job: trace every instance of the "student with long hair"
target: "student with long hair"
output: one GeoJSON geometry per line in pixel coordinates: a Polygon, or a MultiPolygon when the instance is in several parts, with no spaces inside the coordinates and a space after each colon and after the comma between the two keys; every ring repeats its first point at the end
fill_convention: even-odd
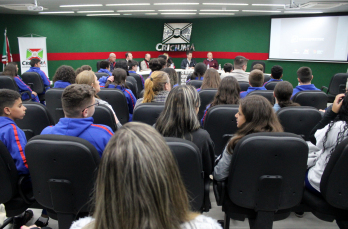
{"type": "Polygon", "coordinates": [[[221,79],[219,74],[217,70],[210,68],[212,69],[207,69],[203,77],[203,81],[201,87],[197,89],[198,93],[200,90],[207,89],[217,89],[219,86],[221,82],[221,79]]]}
{"type": "Polygon", "coordinates": [[[214,146],[209,134],[206,130],[201,129],[197,114],[199,110],[200,102],[200,97],[194,87],[185,85],[181,85],[176,87],[170,92],[166,101],[164,109],[156,121],[155,127],[159,132],[161,134],[166,137],[173,137],[182,138],[191,141],[196,144],[202,154],[203,168],[207,179],[209,179],[208,175],[212,173],[214,158],[214,146]]]}
{"type": "Polygon", "coordinates": [[[245,136],[249,134],[260,132],[283,132],[283,129],[269,101],[265,98],[261,96],[257,95],[252,95],[240,100],[240,104],[238,112],[235,116],[237,121],[237,126],[239,129],[234,135],[228,143],[222,155],[221,159],[215,167],[214,170],[214,179],[219,181],[224,179],[228,177],[229,173],[230,164],[232,159],[233,151],[238,142],[245,136]]]}
{"type": "Polygon", "coordinates": [[[207,67],[204,63],[200,62],[195,65],[193,74],[190,77],[189,75],[187,81],[194,80],[203,80],[203,77],[207,69],[207,67]]]}
{"type": "Polygon", "coordinates": [[[30,99],[34,102],[40,102],[36,92],[32,90],[29,86],[24,83],[18,74],[18,67],[16,63],[15,62],[11,62],[5,67],[3,72],[2,75],[4,76],[8,76],[12,77],[15,81],[18,87],[20,93],[24,92],[25,91],[30,91],[31,93],[31,99],[29,96],[27,93],[23,93],[21,96],[22,101],[30,99]]]}
{"type": "Polygon", "coordinates": [[[122,127],[122,125],[119,121],[111,105],[107,102],[101,99],[100,98],[97,94],[100,90],[100,87],[99,82],[94,72],[92,71],[83,71],[77,75],[76,78],[76,84],[85,84],[89,85],[93,87],[96,93],[95,94],[95,101],[102,105],[104,105],[108,107],[113,113],[116,121],[117,127],[118,128],[122,127]]]}
{"type": "Polygon", "coordinates": [[[177,165],[172,153],[163,138],[154,128],[145,124],[133,122],[125,124],[121,129],[116,132],[109,142],[105,149],[99,166],[94,197],[95,206],[93,216],[81,219],[73,223],[70,229],[98,229],[102,228],[125,229],[138,229],[142,228],[150,229],[165,228],[192,229],[196,228],[207,229],[217,229],[221,228],[216,221],[206,216],[197,214],[190,211],[188,196],[177,165]]]}
{"type": "Polygon", "coordinates": [[[152,75],[147,78],[145,82],[144,97],[137,100],[135,107],[141,103],[160,102],[165,102],[168,95],[171,89],[171,87],[170,80],[168,74],[162,71],[156,71],[152,73],[152,75]]]}
{"type": "Polygon", "coordinates": [[[284,107],[293,106],[300,106],[300,104],[296,103],[294,103],[291,99],[293,91],[293,88],[291,84],[287,81],[278,82],[274,89],[274,96],[276,101],[273,107],[274,110],[277,111],[282,108],[284,107]]]}
{"type": "Polygon", "coordinates": [[[70,85],[75,83],[76,75],[75,70],[70,66],[66,65],[62,65],[57,69],[53,78],[54,86],[53,88],[65,88],[70,85]]]}
{"type": "Polygon", "coordinates": [[[172,68],[165,68],[161,70],[165,72],[168,74],[170,81],[171,86],[172,88],[178,86],[179,86],[178,81],[178,76],[176,71],[172,68]]]}
{"type": "Polygon", "coordinates": [[[209,109],[217,105],[228,104],[239,104],[240,96],[240,92],[241,90],[237,80],[233,77],[231,76],[227,76],[222,79],[217,92],[215,96],[213,101],[209,104],[207,106],[202,119],[201,120],[201,125],[203,126],[206,116],[207,113],[209,109]]]}

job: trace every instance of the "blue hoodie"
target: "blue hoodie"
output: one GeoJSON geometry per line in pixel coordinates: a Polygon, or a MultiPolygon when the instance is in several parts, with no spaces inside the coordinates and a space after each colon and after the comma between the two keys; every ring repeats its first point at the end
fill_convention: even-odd
{"type": "Polygon", "coordinates": [[[93,124],[93,117],[87,118],[61,118],[58,123],[54,126],[50,126],[45,128],[40,134],[51,134],[71,136],[78,137],[82,138],[88,141],[93,145],[94,145],[98,152],[101,157],[103,152],[103,151],[113,134],[113,132],[110,127],[103,125],[97,124],[93,124]]]}
{"type": "MultiPolygon", "coordinates": [[[[14,77],[14,79],[19,89],[19,92],[22,93],[24,91],[28,91],[32,92],[31,88],[23,82],[19,76],[15,76],[17,77],[14,77]]],[[[40,102],[38,96],[36,96],[33,94],[31,94],[31,98],[33,102],[40,102]]],[[[29,99],[29,95],[26,93],[25,93],[21,95],[21,98],[24,102],[24,100],[28,100],[29,99]]]]}
{"type": "Polygon", "coordinates": [[[65,88],[69,86],[70,85],[72,84],[70,82],[66,82],[61,80],[59,80],[54,83],[54,87],[52,88],[65,88]]]}
{"type": "MultiPolygon", "coordinates": [[[[144,87],[144,80],[142,75],[138,74],[140,76],[142,83],[143,89],[144,87]]],[[[129,71],[129,73],[132,73],[137,74],[136,71],[129,71]]]]}
{"type": "Polygon", "coordinates": [[[293,92],[292,97],[296,94],[301,91],[312,90],[319,90],[319,91],[321,90],[317,88],[313,85],[315,84],[311,84],[307,85],[300,85],[294,88],[293,92]]]}
{"type": "Polygon", "coordinates": [[[284,80],[280,79],[275,79],[271,78],[270,80],[264,83],[264,87],[267,83],[272,82],[279,82],[284,80]]]}
{"type": "Polygon", "coordinates": [[[19,175],[24,174],[29,174],[29,172],[26,158],[25,153],[25,147],[27,143],[26,137],[24,132],[20,129],[12,119],[2,116],[0,116],[0,140],[4,143],[12,157],[16,166],[19,175]]]}
{"type": "Polygon", "coordinates": [[[240,98],[244,98],[245,97],[251,92],[257,90],[268,90],[264,87],[250,87],[246,90],[248,91],[244,91],[240,93],[240,98]]]}
{"type": "Polygon", "coordinates": [[[121,90],[124,94],[126,98],[129,111],[129,121],[132,121],[132,118],[134,107],[137,101],[136,97],[134,95],[130,89],[126,89],[126,88],[119,85],[116,86],[112,84],[109,84],[108,88],[115,88],[121,90]]]}
{"type": "Polygon", "coordinates": [[[112,73],[106,69],[101,69],[97,72],[103,73],[107,73],[109,75],[109,76],[101,76],[103,77],[99,78],[100,87],[105,87],[105,85],[107,81],[107,79],[110,78],[108,77],[113,75],[112,74],[112,73]]]}
{"type": "Polygon", "coordinates": [[[44,86],[46,87],[50,86],[50,81],[46,74],[41,70],[40,69],[39,67],[32,67],[26,72],[37,72],[41,77],[43,81],[44,86]]]}

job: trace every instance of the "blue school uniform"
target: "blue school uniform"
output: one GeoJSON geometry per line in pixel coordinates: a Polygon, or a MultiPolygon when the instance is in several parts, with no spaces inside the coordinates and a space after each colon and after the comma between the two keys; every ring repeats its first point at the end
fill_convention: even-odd
{"type": "MultiPolygon", "coordinates": [[[[195,78],[195,80],[203,80],[204,78],[202,75],[200,78],[198,77],[195,78]]],[[[190,79],[186,81],[186,83],[192,80],[190,79]]]]}
{"type": "Polygon", "coordinates": [[[311,84],[307,85],[300,85],[294,88],[293,92],[292,97],[296,94],[301,91],[312,90],[316,90],[320,91],[321,90],[317,88],[313,85],[315,84],[311,84]]]}
{"type": "MultiPolygon", "coordinates": [[[[143,88],[144,88],[144,80],[142,75],[138,74],[139,75],[141,79],[143,88]]],[[[133,73],[137,74],[135,71],[129,71],[129,73],[133,73]]]]}
{"type": "Polygon", "coordinates": [[[205,112],[204,110],[204,114],[201,120],[201,124],[203,127],[204,123],[206,116],[207,113],[209,108],[211,107],[211,104],[208,104],[206,107],[205,112]]]}
{"type": "Polygon", "coordinates": [[[201,88],[198,88],[196,89],[198,93],[199,92],[201,91],[201,88]]]}
{"type": "Polygon", "coordinates": [[[263,86],[265,86],[267,83],[272,82],[279,82],[284,80],[280,79],[275,79],[271,78],[269,81],[265,82],[263,86]]]}
{"type": "MultiPolygon", "coordinates": [[[[15,76],[17,77],[14,77],[14,79],[19,89],[19,92],[22,93],[24,91],[28,91],[32,92],[31,88],[23,82],[19,76],[15,76]]],[[[36,96],[33,94],[31,94],[31,100],[35,102],[40,102],[38,96],[36,96]]],[[[24,100],[28,100],[29,99],[29,95],[26,93],[25,93],[21,95],[21,98],[24,102],[24,100]]]]}
{"type": "Polygon", "coordinates": [[[29,172],[26,158],[25,153],[25,147],[27,143],[26,137],[24,132],[20,129],[12,119],[6,117],[0,116],[0,139],[4,144],[7,148],[13,159],[17,169],[19,175],[24,174],[29,174],[29,172]]]}
{"type": "Polygon", "coordinates": [[[93,124],[93,117],[87,118],[61,118],[58,123],[54,126],[50,126],[45,128],[40,134],[51,134],[71,136],[78,137],[82,138],[88,141],[93,145],[94,145],[98,152],[101,157],[106,146],[113,134],[113,132],[111,128],[105,125],[97,124],[93,124]]]}
{"type": "Polygon", "coordinates": [[[65,88],[70,85],[72,84],[70,82],[66,82],[61,80],[59,80],[54,83],[54,87],[52,88],[65,88]]]}
{"type": "Polygon", "coordinates": [[[248,91],[244,91],[240,93],[240,98],[244,98],[245,97],[251,92],[257,90],[268,90],[264,87],[250,87],[246,90],[248,91]]]}
{"type": "Polygon", "coordinates": [[[112,76],[112,74],[109,70],[105,69],[99,69],[100,70],[97,72],[101,73],[106,73],[110,76],[112,76]]]}
{"type": "Polygon", "coordinates": [[[104,76],[102,77],[98,80],[100,85],[100,87],[103,87],[101,88],[105,87],[105,85],[107,81],[107,79],[110,78],[108,77],[113,75],[112,74],[112,73],[106,69],[101,69],[97,72],[103,73],[107,73],[109,75],[109,76],[104,76]]]}
{"type": "MultiPolygon", "coordinates": [[[[49,87],[50,85],[50,81],[46,74],[41,70],[40,69],[39,67],[32,67],[26,72],[34,72],[38,73],[41,77],[43,81],[43,83],[45,87],[49,87]]],[[[45,90],[46,92],[46,89],[45,90]]]]}

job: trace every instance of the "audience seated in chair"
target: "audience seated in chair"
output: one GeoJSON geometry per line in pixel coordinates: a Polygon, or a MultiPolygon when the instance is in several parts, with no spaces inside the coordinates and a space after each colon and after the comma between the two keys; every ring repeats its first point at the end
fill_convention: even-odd
{"type": "Polygon", "coordinates": [[[95,91],[95,99],[99,104],[107,106],[113,113],[115,117],[117,128],[120,128],[122,125],[118,119],[115,112],[112,107],[109,103],[99,98],[100,97],[96,94],[99,92],[100,92],[100,87],[99,82],[94,72],[85,70],[76,77],[76,84],[85,84],[89,85],[93,87],[95,91]]]}
{"type": "Polygon", "coordinates": [[[92,71],[92,67],[88,65],[84,65],[79,68],[77,69],[76,70],[75,72],[76,76],[83,71],[92,71]]]}
{"type": "Polygon", "coordinates": [[[178,86],[179,86],[178,77],[177,72],[172,68],[165,68],[161,70],[165,72],[168,74],[170,81],[171,86],[172,88],[178,86]]]}
{"type": "MultiPolygon", "coordinates": [[[[4,73],[3,71],[2,75],[12,77],[15,81],[18,87],[20,93],[21,92],[26,91],[30,91],[31,93],[31,101],[36,102],[40,102],[36,92],[32,91],[32,90],[28,85],[24,83],[18,74],[18,67],[16,63],[14,62],[10,62],[4,69],[4,73]]],[[[27,93],[23,93],[21,97],[22,100],[26,100],[30,99],[29,95],[27,93]]]]}
{"type": "Polygon", "coordinates": [[[53,88],[65,88],[70,85],[75,83],[76,75],[76,74],[74,70],[71,66],[63,65],[57,69],[55,74],[53,78],[54,86],[53,88]]]}
{"type": "Polygon", "coordinates": [[[40,69],[41,65],[41,60],[37,59],[38,58],[34,58],[30,60],[30,64],[31,66],[29,70],[26,72],[35,72],[39,74],[42,79],[43,83],[45,88],[49,87],[51,84],[49,79],[45,73],[40,69]]]}
{"type": "Polygon", "coordinates": [[[219,87],[221,80],[220,76],[217,70],[213,69],[207,69],[203,77],[203,81],[201,87],[197,89],[198,92],[205,89],[216,89],[219,87]]]}
{"type": "MultiPolygon", "coordinates": [[[[105,73],[109,75],[110,76],[112,76],[112,73],[110,71],[110,63],[107,61],[101,61],[100,64],[100,68],[98,72],[103,73],[105,73]]],[[[109,78],[108,76],[102,76],[99,80],[100,86],[103,87],[105,86],[106,82],[109,78]]]]}
{"type": "Polygon", "coordinates": [[[279,82],[276,86],[274,90],[275,103],[273,107],[273,108],[275,111],[276,112],[280,109],[284,107],[293,106],[300,106],[300,104],[296,103],[294,103],[291,99],[292,94],[293,92],[293,88],[291,84],[287,81],[282,81],[284,82],[279,82]]]}
{"type": "Polygon", "coordinates": [[[245,72],[247,68],[248,59],[242,56],[236,56],[234,60],[234,70],[233,70],[231,75],[236,78],[238,82],[248,82],[249,80],[249,74],[245,72]]]}
{"type": "Polygon", "coordinates": [[[138,62],[133,60],[128,62],[130,63],[128,64],[129,68],[129,75],[135,74],[141,77],[142,85],[143,89],[144,87],[144,80],[142,75],[138,74],[137,74],[138,62]]]}
{"type": "Polygon", "coordinates": [[[255,70],[256,69],[261,71],[264,72],[264,68],[262,64],[256,64],[253,66],[253,70],[255,70]]]}
{"type": "Polygon", "coordinates": [[[241,90],[239,85],[237,81],[234,77],[229,76],[222,79],[217,92],[213,101],[209,104],[207,106],[202,119],[201,120],[201,124],[203,127],[206,116],[206,115],[209,109],[217,105],[230,104],[239,104],[240,96],[240,92],[241,90]]]}
{"type": "Polygon", "coordinates": [[[231,63],[225,63],[223,68],[224,70],[224,74],[223,72],[220,76],[222,80],[223,78],[228,76],[232,76],[233,66],[231,63]]]}
{"type": "MultiPolygon", "coordinates": [[[[217,164],[214,169],[214,179],[219,181],[228,178],[229,170],[232,158],[233,151],[238,141],[248,134],[260,132],[283,132],[283,129],[276,115],[273,110],[271,105],[268,100],[261,96],[256,95],[252,95],[240,100],[239,112],[236,115],[237,122],[237,126],[239,129],[228,143],[223,153],[221,158],[217,164]]],[[[258,69],[253,71],[259,71],[258,69]]]]}
{"type": "Polygon", "coordinates": [[[308,67],[302,67],[298,69],[297,73],[297,77],[299,84],[299,85],[294,88],[292,96],[301,91],[310,90],[321,90],[317,88],[316,88],[314,84],[311,83],[312,79],[313,79],[312,70],[308,67]]]}
{"type": "Polygon", "coordinates": [[[254,70],[250,72],[249,79],[249,83],[250,87],[247,90],[240,93],[240,97],[243,98],[247,96],[250,92],[257,90],[267,90],[263,85],[264,80],[264,76],[262,71],[258,70],[254,70]]]}
{"type": "Polygon", "coordinates": [[[283,68],[281,66],[277,65],[276,65],[272,67],[271,72],[271,79],[263,84],[265,85],[270,82],[274,82],[283,81],[281,78],[283,77],[283,68]]]}
{"type": "Polygon", "coordinates": [[[55,126],[50,126],[44,129],[41,134],[51,134],[64,135],[78,137],[85,139],[95,146],[101,157],[105,147],[112,136],[113,132],[109,126],[93,124],[93,115],[96,107],[99,103],[95,101],[95,90],[91,86],[84,84],[73,84],[64,89],[62,96],[62,105],[65,116],[65,118],[61,118],[55,126]]]}
{"type": "Polygon", "coordinates": [[[204,63],[200,62],[201,63],[197,63],[194,68],[194,72],[190,75],[187,78],[187,82],[191,80],[203,80],[203,77],[207,69],[207,67],[204,63]]]}

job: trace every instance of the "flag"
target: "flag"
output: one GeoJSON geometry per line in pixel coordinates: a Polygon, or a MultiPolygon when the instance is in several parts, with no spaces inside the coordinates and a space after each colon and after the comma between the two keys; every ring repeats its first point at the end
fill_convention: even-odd
{"type": "Polygon", "coordinates": [[[9,62],[13,62],[13,60],[11,52],[9,43],[7,35],[7,29],[5,29],[4,38],[4,43],[3,50],[2,61],[3,65],[7,65],[9,62]]]}

